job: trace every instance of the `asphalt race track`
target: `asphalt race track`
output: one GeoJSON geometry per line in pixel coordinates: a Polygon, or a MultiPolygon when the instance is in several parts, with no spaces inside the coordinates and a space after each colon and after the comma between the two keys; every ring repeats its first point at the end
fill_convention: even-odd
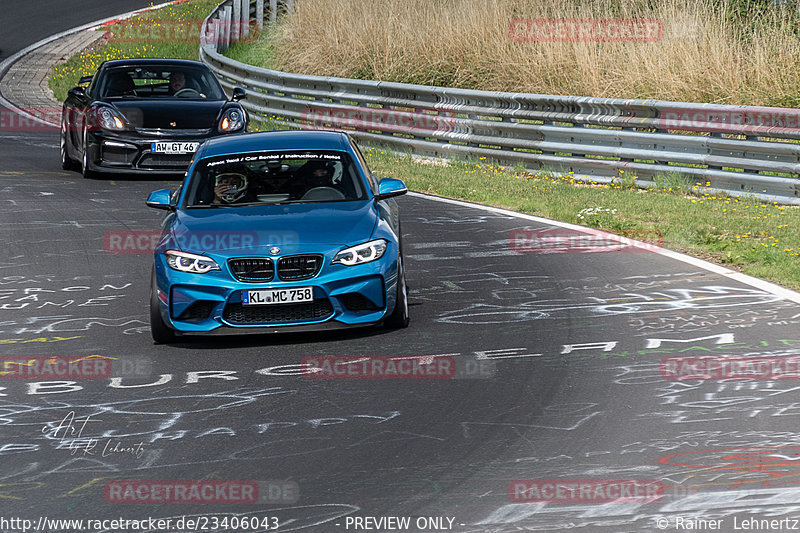
{"type": "MultiPolygon", "coordinates": [[[[635,248],[518,249],[516,236],[554,237],[579,234],[534,220],[416,195],[401,198],[412,321],[407,330],[203,339],[171,345],[153,345],[147,320],[151,258],[146,249],[112,249],[108,235],[159,229],[160,213],[143,205],[149,191],[179,184],[159,179],[83,180],[78,173],[59,170],[57,131],[0,133],[0,219],[4,252],[0,260],[0,355],[101,356],[113,362],[111,378],[38,381],[0,377],[0,518],[109,519],[258,517],[276,519],[279,531],[428,531],[491,532],[579,530],[616,532],[674,530],[687,521],[719,519],[725,532],[751,519],[788,519],[800,511],[798,422],[797,380],[674,380],[662,375],[661,358],[713,356],[783,358],[800,354],[800,306],[770,292],[673,258],[635,248]],[[260,503],[110,504],[108,484],[167,480],[257,481],[260,503]],[[415,357],[422,366],[452,360],[458,371],[447,379],[314,379],[298,372],[304,358],[324,356],[415,357]],[[664,489],[657,501],[598,499],[590,495],[526,500],[508,492],[515,480],[610,483],[616,480],[652,481],[664,489]],[[411,525],[399,530],[380,518],[408,517],[411,525]]],[[[61,20],[65,28],[99,17],[95,15],[61,20]]],[[[136,8],[133,2],[117,2],[118,11],[136,8]]],[[[235,527],[217,527],[215,531],[243,531],[235,527]]]]}
{"type": "Polygon", "coordinates": [[[25,47],[51,35],[93,21],[113,16],[117,14],[149,6],[151,2],[147,0],[108,0],[101,2],[95,2],[91,0],[34,0],[3,0],[3,15],[0,19],[0,61],[25,47]]]}

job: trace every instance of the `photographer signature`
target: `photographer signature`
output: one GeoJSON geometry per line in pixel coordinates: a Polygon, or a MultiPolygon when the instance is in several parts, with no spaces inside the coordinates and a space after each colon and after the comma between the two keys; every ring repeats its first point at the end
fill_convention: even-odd
{"type": "Polygon", "coordinates": [[[93,419],[90,415],[85,417],[76,417],[75,412],[70,410],[60,421],[49,423],[42,427],[41,433],[49,438],[58,440],[58,448],[68,447],[72,456],[82,451],[83,456],[100,454],[100,457],[108,457],[114,455],[129,454],[138,459],[144,454],[144,441],[132,445],[127,445],[122,441],[109,438],[99,450],[100,439],[91,437],[84,437],[83,435],[89,423],[102,422],[98,419],[93,419]]]}

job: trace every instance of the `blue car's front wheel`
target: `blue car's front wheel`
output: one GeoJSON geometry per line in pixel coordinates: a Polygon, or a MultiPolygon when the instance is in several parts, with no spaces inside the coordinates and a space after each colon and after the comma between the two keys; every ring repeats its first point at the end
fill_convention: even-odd
{"type": "Polygon", "coordinates": [[[151,279],[150,314],[150,318],[151,334],[154,341],[160,344],[175,342],[177,338],[173,330],[164,323],[160,310],[160,304],[158,298],[158,289],[155,275],[155,271],[153,271],[151,279]]]}
{"type": "Polygon", "coordinates": [[[408,310],[407,289],[402,254],[398,255],[398,269],[397,292],[395,306],[394,310],[390,316],[386,318],[384,324],[390,328],[404,328],[408,326],[410,319],[408,310]]]}

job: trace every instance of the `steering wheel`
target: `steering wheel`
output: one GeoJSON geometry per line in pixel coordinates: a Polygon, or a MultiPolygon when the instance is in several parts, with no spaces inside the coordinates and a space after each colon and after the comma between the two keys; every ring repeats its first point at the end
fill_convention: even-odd
{"type": "Polygon", "coordinates": [[[200,96],[200,92],[192,88],[187,87],[179,90],[174,93],[173,96],[177,97],[183,95],[191,95],[192,92],[196,96],[200,96]]]}

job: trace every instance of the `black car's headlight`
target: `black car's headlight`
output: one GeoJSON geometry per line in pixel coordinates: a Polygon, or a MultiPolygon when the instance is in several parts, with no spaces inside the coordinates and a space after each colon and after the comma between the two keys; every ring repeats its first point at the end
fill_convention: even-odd
{"type": "Polygon", "coordinates": [[[239,130],[243,128],[245,124],[244,112],[237,108],[232,108],[224,112],[218,126],[219,131],[223,133],[227,133],[239,130]]]}
{"type": "Polygon", "coordinates": [[[167,250],[165,253],[167,263],[171,268],[182,272],[197,273],[203,274],[212,270],[220,270],[220,268],[214,260],[208,257],[189,253],[172,250],[167,250]]]}
{"type": "Polygon", "coordinates": [[[114,109],[109,107],[97,107],[94,112],[94,116],[87,115],[87,127],[92,131],[97,131],[101,129],[115,131],[120,131],[128,129],[126,119],[121,113],[114,109]]]}
{"type": "Polygon", "coordinates": [[[351,266],[366,263],[377,260],[385,253],[387,246],[386,240],[379,239],[344,249],[337,253],[332,262],[347,266],[351,266]]]}

